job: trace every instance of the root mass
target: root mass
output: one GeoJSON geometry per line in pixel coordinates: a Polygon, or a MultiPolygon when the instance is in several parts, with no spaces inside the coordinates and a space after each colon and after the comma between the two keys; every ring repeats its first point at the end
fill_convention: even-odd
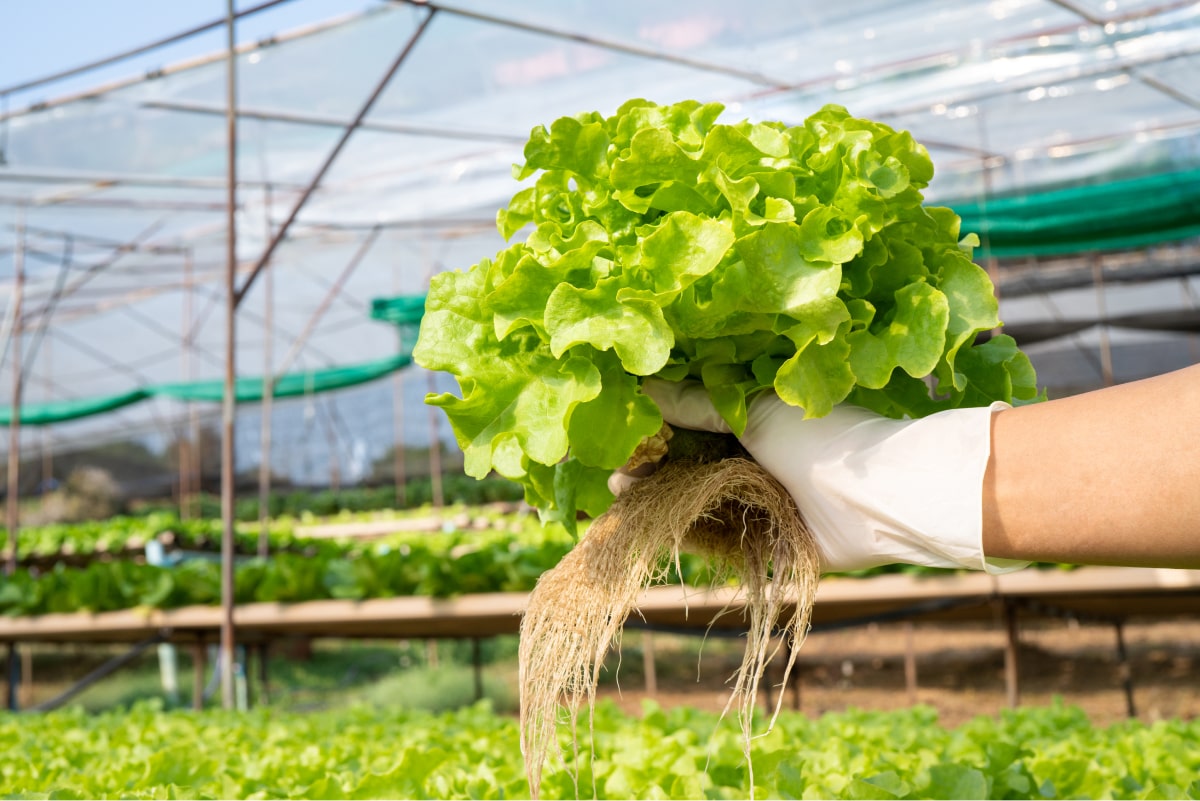
{"type": "MultiPolygon", "coordinates": [[[[807,631],[819,577],[819,562],[814,541],[788,492],[752,460],[727,458],[708,463],[675,459],[619,496],[607,512],[596,519],[576,547],[553,569],[543,574],[533,592],[521,625],[520,652],[521,746],[532,796],[538,798],[545,759],[554,753],[571,769],[558,744],[558,724],[563,719],[575,733],[578,711],[594,706],[599,673],[609,648],[619,648],[622,628],[644,587],[663,582],[678,566],[679,552],[694,552],[708,559],[718,577],[736,576],[741,589],[737,603],[744,604],[748,630],[744,661],[733,679],[727,710],[736,709],[742,731],[752,793],[753,777],[750,755],[751,727],[757,688],[767,664],[788,640],[792,644],[784,672],[785,684],[807,631]]],[[[573,738],[576,756],[580,744],[573,738]]]]}

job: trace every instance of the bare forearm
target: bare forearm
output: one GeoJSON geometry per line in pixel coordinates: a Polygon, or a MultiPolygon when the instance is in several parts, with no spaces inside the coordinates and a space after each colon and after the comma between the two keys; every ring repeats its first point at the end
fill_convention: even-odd
{"type": "Polygon", "coordinates": [[[995,413],[992,428],[992,453],[985,476],[983,500],[983,551],[990,557],[1078,563],[1200,568],[1200,365],[1157,377],[1081,395],[995,413]]]}

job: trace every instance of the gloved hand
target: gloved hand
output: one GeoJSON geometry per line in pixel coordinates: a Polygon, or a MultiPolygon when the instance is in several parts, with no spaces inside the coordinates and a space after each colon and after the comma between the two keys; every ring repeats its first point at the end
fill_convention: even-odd
{"type": "MultiPolygon", "coordinates": [[[[823,572],[851,571],[889,563],[905,563],[935,567],[981,569],[991,573],[1009,572],[1026,566],[1028,562],[986,558],[982,551],[982,487],[991,447],[991,414],[1008,406],[1000,401],[989,407],[956,409],[913,420],[894,420],[855,406],[840,405],[825,417],[805,420],[803,410],[784,403],[773,393],[763,393],[751,403],[746,430],[739,440],[756,461],[789,491],[817,540],[823,572]]],[[[666,421],[676,427],[730,433],[701,383],[647,379],[643,388],[658,404],[666,421]]],[[[611,484],[616,491],[633,479],[618,474],[611,484]]]]}

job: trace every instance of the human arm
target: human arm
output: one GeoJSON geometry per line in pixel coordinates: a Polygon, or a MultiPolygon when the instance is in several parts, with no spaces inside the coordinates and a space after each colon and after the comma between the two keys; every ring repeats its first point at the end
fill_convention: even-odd
{"type": "MultiPolygon", "coordinates": [[[[753,402],[742,442],[756,460],[786,487],[817,536],[825,570],[849,570],[894,562],[1003,571],[1034,561],[1179,567],[1200,567],[1200,457],[1191,446],[1195,422],[1200,420],[1200,366],[1140,382],[1014,409],[998,403],[990,409],[954,409],[914,421],[893,421],[856,407],[839,406],[826,418],[805,420],[803,412],[766,393],[753,402]]],[[[672,425],[728,432],[700,385],[647,381],[646,388],[672,425]]]]}
{"type": "Polygon", "coordinates": [[[982,488],[983,548],[989,557],[1077,563],[1186,568],[1200,567],[1200,365],[1162,375],[1069,397],[997,412],[992,419],[991,453],[982,488]]]}

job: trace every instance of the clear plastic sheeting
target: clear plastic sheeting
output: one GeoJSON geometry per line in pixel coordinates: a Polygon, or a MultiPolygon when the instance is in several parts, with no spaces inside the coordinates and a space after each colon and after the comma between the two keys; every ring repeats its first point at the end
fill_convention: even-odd
{"type": "MultiPolygon", "coordinates": [[[[278,228],[298,209],[288,235],[238,307],[237,362],[240,376],[288,368],[319,371],[395,355],[396,329],[370,318],[372,298],[422,294],[434,271],[465,268],[503,246],[494,228],[495,211],[519,188],[510,172],[531,129],[567,114],[596,110],[608,114],[632,96],[667,102],[689,98],[726,104],[726,118],[776,119],[796,124],[827,102],[910,131],[928,147],[937,169],[929,200],[969,206],[975,226],[988,226],[988,212],[1055,191],[1086,208],[1090,188],[1200,169],[1200,4],[1170,0],[936,0],[797,3],[780,0],[661,2],[558,0],[380,0],[363,13],[238,42],[238,281],[243,284],[278,228]],[[432,12],[432,19],[305,204],[302,194],[374,88],[432,12]]],[[[17,258],[26,272],[21,335],[27,366],[26,403],[38,404],[120,395],[144,386],[218,379],[223,369],[226,169],[225,53],[216,52],[146,74],[130,65],[127,79],[113,80],[110,66],[91,91],[66,90],[33,107],[0,101],[0,295],[11,310],[17,258]]],[[[1089,241],[1085,220],[1061,247],[988,252],[1011,260],[993,270],[998,279],[1015,270],[1054,270],[1047,256],[1153,244],[1155,219],[1144,213],[1138,239],[1089,241]]],[[[391,419],[394,385],[352,391],[375,415],[345,414],[334,430],[374,458],[393,441],[377,430],[391,419]]],[[[183,406],[150,401],[114,414],[107,423],[176,437],[183,406]]],[[[401,439],[428,440],[428,419],[417,408],[428,381],[416,376],[401,381],[401,439]]],[[[1172,213],[1169,236],[1187,236],[1200,211],[1190,206],[1172,213]]],[[[308,440],[323,406],[309,397],[298,415],[308,440]]],[[[1045,342],[1050,371],[1082,350],[1045,342]]],[[[1035,305],[1011,305],[1022,324],[1053,316],[1035,305]]],[[[99,435],[100,421],[55,430],[65,437],[99,435]]],[[[1194,239],[1178,245],[1185,273],[1197,264],[1194,239]]],[[[1055,307],[1062,319],[1099,319],[1096,314],[1055,307]]],[[[1166,293],[1160,307],[1174,310],[1191,297],[1166,293]]],[[[11,384],[0,377],[0,406],[11,401],[11,384]]],[[[1091,367],[1060,384],[1075,388],[1091,367]]],[[[1117,303],[1125,284],[1106,289],[1117,303]]],[[[1062,213],[1078,221],[1078,206],[1062,213]]]]}

